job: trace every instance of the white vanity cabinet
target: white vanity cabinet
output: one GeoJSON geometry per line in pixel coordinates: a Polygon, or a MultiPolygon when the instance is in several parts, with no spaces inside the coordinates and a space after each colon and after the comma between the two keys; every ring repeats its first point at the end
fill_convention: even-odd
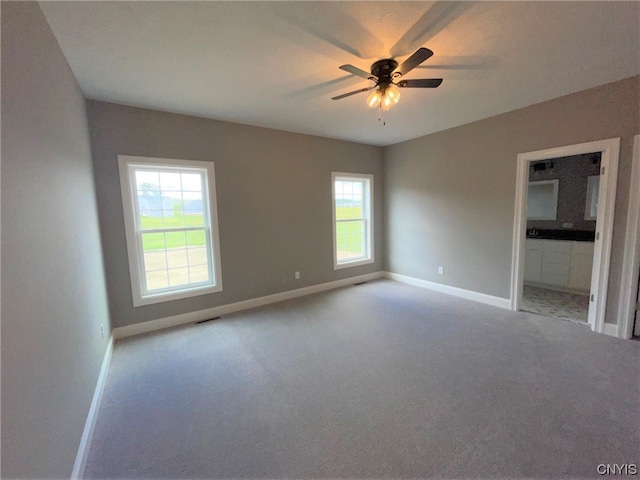
{"type": "Polygon", "coordinates": [[[590,288],[594,246],[593,242],[586,242],[540,239],[525,239],[525,257],[524,278],[525,282],[584,291],[588,292],[590,288]]]}

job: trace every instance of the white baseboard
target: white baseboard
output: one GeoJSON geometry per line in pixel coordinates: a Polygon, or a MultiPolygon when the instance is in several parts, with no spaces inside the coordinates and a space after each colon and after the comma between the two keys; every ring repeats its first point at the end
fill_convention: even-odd
{"type": "Polygon", "coordinates": [[[384,277],[404,283],[432,290],[462,298],[506,309],[511,309],[511,304],[510,299],[498,297],[473,291],[463,289],[434,282],[424,280],[404,275],[388,272],[384,272],[384,277]]]}
{"type": "Polygon", "coordinates": [[[177,315],[121,327],[114,328],[113,334],[116,339],[140,334],[175,326],[196,322],[231,313],[299,297],[328,290],[346,286],[383,277],[385,272],[376,272],[362,275],[306,287],[270,295],[214,307],[207,309],[177,315]]]}
{"type": "Polygon", "coordinates": [[[617,337],[618,335],[618,324],[604,323],[604,326],[603,333],[610,336],[617,337]]]}
{"type": "Polygon", "coordinates": [[[114,343],[114,337],[112,333],[109,339],[108,345],[104,355],[102,364],[93,397],[87,417],[72,472],[71,477],[72,480],[80,479],[83,477],[89,450],[91,440],[95,427],[99,408],[107,377],[112,355],[114,343]]]}

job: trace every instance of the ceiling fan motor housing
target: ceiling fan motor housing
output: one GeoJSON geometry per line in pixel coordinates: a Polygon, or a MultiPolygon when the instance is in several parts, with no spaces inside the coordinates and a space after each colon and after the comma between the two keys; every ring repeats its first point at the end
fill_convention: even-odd
{"type": "Polygon", "coordinates": [[[385,86],[392,82],[392,75],[393,71],[397,68],[398,62],[392,59],[382,59],[372,64],[371,69],[371,74],[378,78],[378,82],[381,86],[385,86]]]}

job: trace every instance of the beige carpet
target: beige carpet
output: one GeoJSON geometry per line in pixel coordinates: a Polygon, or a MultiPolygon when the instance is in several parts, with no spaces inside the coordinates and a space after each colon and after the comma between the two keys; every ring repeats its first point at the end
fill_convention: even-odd
{"type": "Polygon", "coordinates": [[[217,321],[181,327],[117,341],[86,469],[86,478],[600,478],[596,467],[602,463],[639,463],[640,437],[638,365],[640,360],[640,344],[596,334],[579,325],[520,312],[516,313],[385,280],[318,294],[229,315],[217,321]]]}

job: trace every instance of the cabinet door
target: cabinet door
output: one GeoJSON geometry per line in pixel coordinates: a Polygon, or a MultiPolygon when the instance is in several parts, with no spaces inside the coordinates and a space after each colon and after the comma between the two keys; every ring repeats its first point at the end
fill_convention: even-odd
{"type": "Polygon", "coordinates": [[[542,257],[541,282],[546,284],[565,287],[569,284],[570,265],[571,261],[571,241],[545,240],[543,244],[542,257]]]}
{"type": "Polygon", "coordinates": [[[542,251],[540,250],[527,248],[525,252],[524,279],[525,281],[540,282],[542,259],[542,251]]]}
{"type": "Polygon", "coordinates": [[[570,277],[568,286],[572,288],[588,291],[590,290],[593,261],[593,243],[575,242],[572,249],[570,277]]]}

